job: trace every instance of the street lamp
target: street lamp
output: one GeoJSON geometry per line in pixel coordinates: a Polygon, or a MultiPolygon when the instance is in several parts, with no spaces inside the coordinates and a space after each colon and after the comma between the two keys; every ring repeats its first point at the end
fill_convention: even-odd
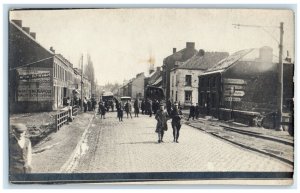
{"type": "Polygon", "coordinates": [[[277,122],[276,127],[275,129],[279,131],[283,131],[281,124],[282,122],[282,116],[283,96],[283,62],[282,58],[283,50],[283,34],[284,32],[283,27],[284,23],[282,22],[280,22],[280,26],[266,26],[252,25],[232,24],[234,26],[238,28],[241,27],[245,27],[260,28],[264,30],[267,33],[278,43],[279,43],[279,62],[277,67],[278,71],[278,85],[277,92],[278,90],[277,97],[277,114],[278,114],[277,118],[277,122]],[[267,28],[265,27],[271,28],[275,28],[280,30],[280,40],[279,42],[269,33],[263,28],[267,28]]]}

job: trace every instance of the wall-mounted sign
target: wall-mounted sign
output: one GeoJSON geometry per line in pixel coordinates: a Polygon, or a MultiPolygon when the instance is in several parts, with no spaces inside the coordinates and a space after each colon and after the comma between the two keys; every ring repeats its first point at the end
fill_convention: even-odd
{"type": "Polygon", "coordinates": [[[51,69],[49,68],[24,68],[16,70],[18,73],[17,78],[18,82],[17,95],[17,100],[20,101],[36,101],[34,102],[43,101],[47,101],[52,100],[52,95],[51,74],[51,69]]]}
{"type": "Polygon", "coordinates": [[[225,96],[236,96],[241,97],[245,95],[245,92],[244,91],[236,90],[232,93],[230,93],[230,90],[226,90],[224,93],[225,96]]]}
{"type": "Polygon", "coordinates": [[[241,79],[236,79],[224,78],[223,81],[224,79],[224,84],[247,84],[247,82],[245,80],[241,79]]]}
{"type": "Polygon", "coordinates": [[[224,100],[227,101],[233,101],[237,102],[241,101],[241,98],[235,97],[225,97],[224,100]]]}
{"type": "Polygon", "coordinates": [[[224,90],[229,90],[234,86],[234,89],[237,90],[244,90],[245,88],[245,86],[244,85],[224,85],[224,90]]]}

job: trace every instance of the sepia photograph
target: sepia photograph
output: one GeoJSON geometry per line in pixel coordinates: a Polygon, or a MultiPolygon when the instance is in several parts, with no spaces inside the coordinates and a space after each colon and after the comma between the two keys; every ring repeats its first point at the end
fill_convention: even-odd
{"type": "Polygon", "coordinates": [[[162,8],[53,8],[49,9],[25,8],[14,8],[9,10],[7,23],[8,29],[8,136],[9,182],[13,184],[102,183],[177,183],[192,182],[198,184],[294,185],[294,86],[295,50],[295,12],[288,9],[248,9],[162,8]]]}

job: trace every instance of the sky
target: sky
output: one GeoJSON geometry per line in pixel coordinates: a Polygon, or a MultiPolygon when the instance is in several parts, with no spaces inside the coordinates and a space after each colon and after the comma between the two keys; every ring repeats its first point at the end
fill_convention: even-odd
{"type": "Polygon", "coordinates": [[[141,71],[148,75],[150,55],[155,59],[154,67],[162,66],[164,58],[172,54],[173,47],[178,50],[185,48],[187,42],[195,42],[195,48],[207,51],[225,51],[231,54],[242,49],[257,48],[264,46],[269,46],[273,48],[273,54],[278,57],[279,23],[284,21],[283,54],[285,58],[288,50],[294,62],[294,13],[288,10],[238,9],[76,9],[74,10],[19,10],[10,12],[10,20],[15,19],[22,20],[25,27],[30,27],[30,32],[36,32],[36,38],[39,43],[48,49],[52,46],[56,51],[73,63],[74,67],[79,67],[80,58],[83,53],[85,64],[89,53],[95,69],[95,77],[100,85],[108,83],[121,83],[134,77],[141,71]],[[265,26],[264,28],[246,27],[235,28],[232,24],[240,24],[265,26]]]}

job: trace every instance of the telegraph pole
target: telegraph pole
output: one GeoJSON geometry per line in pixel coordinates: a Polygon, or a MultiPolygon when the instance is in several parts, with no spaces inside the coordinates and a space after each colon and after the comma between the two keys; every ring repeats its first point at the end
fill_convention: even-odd
{"type": "Polygon", "coordinates": [[[265,30],[263,29],[266,28],[279,28],[276,26],[267,26],[251,25],[233,24],[231,24],[237,28],[241,27],[245,27],[260,28],[264,30],[267,33],[274,39],[279,43],[279,60],[277,68],[278,74],[277,93],[277,109],[276,124],[275,129],[279,131],[283,131],[281,123],[282,123],[282,116],[283,96],[283,62],[282,58],[283,52],[283,34],[284,32],[283,27],[284,23],[282,22],[280,22],[280,27],[279,25],[280,33],[280,41],[276,40],[272,35],[265,30]]]}
{"type": "Polygon", "coordinates": [[[283,34],[284,32],[283,27],[284,23],[282,21],[280,24],[280,36],[279,51],[279,55],[278,72],[278,95],[277,99],[278,109],[277,123],[276,130],[281,131],[283,131],[282,124],[281,126],[282,120],[282,115],[283,97],[283,61],[282,57],[283,53],[283,34]]]}
{"type": "Polygon", "coordinates": [[[81,57],[81,105],[80,103],[81,107],[81,110],[83,110],[83,54],[81,57]]]}

